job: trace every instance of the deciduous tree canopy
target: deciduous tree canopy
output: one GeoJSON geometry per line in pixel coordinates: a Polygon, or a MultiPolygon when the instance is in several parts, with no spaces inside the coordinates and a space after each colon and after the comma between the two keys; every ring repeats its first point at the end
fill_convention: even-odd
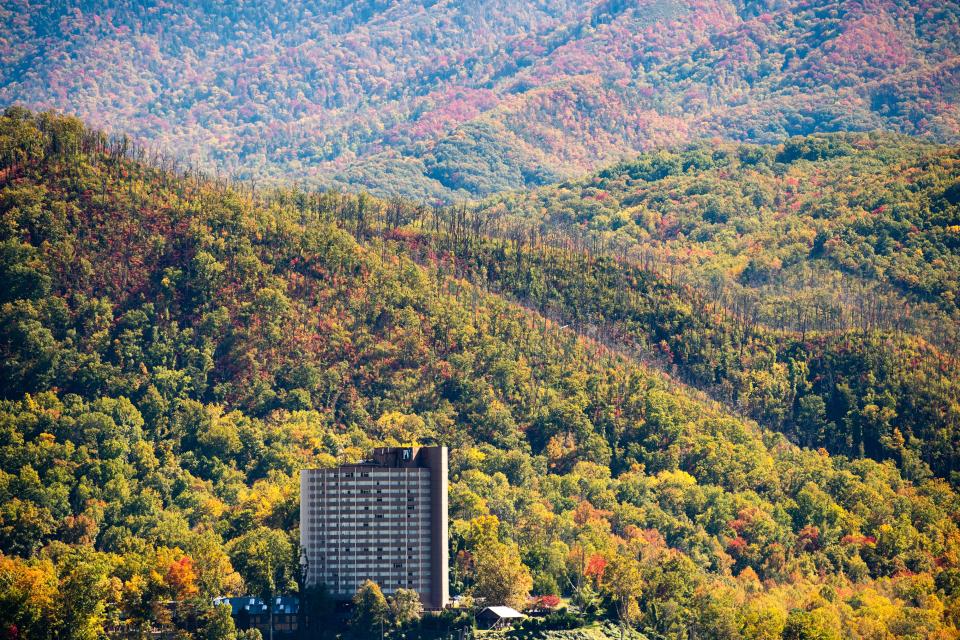
{"type": "MultiPolygon", "coordinates": [[[[954,635],[960,606],[960,500],[948,482],[925,473],[903,475],[895,463],[800,447],[635,358],[498,294],[492,280],[471,283],[456,251],[492,251],[457,211],[441,211],[434,240],[431,222],[391,225],[387,219],[416,217],[396,203],[334,193],[252,190],[141,162],[139,149],[87,129],[74,119],[11,109],[0,121],[0,235],[5,283],[0,311],[0,620],[4,633],[39,638],[94,638],[108,628],[138,634],[155,629],[214,632],[213,596],[297,589],[298,469],[354,461],[387,439],[450,445],[452,580],[455,593],[470,594],[509,581],[504,600],[526,593],[572,597],[588,615],[624,620],[649,635],[766,638],[781,634],[840,633],[850,638],[954,635]]],[[[590,277],[598,263],[538,250],[531,278],[551,270],[549,255],[590,277]]],[[[879,397],[857,407],[857,420],[882,425],[889,402],[879,397]]],[[[576,291],[590,280],[557,278],[557,290],[576,291]]],[[[683,304],[680,294],[666,293],[662,304],[683,304]]],[[[816,417],[822,408],[813,400],[803,410],[816,417]]]]}

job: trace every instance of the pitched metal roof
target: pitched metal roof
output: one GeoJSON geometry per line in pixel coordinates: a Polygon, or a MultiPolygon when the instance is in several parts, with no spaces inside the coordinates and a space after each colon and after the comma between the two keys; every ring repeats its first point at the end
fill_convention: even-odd
{"type": "Polygon", "coordinates": [[[484,609],[484,611],[490,611],[501,618],[522,618],[527,616],[512,608],[505,606],[489,606],[484,609]]]}

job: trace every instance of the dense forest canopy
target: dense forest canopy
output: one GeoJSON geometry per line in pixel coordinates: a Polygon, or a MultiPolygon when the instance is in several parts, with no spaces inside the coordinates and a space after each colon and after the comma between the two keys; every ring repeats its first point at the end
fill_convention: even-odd
{"type": "Polygon", "coordinates": [[[254,178],[301,178],[316,183],[362,186],[380,194],[448,200],[533,186],[590,170],[630,153],[712,137],[767,142],[814,132],[885,129],[949,142],[959,138],[960,8],[955,1],[739,0],[437,1],[177,2],[3,0],[0,4],[0,103],[66,110],[119,133],[135,133],[199,165],[254,178]]]}
{"type": "Polygon", "coordinates": [[[955,146],[931,145],[908,137],[876,132],[795,137],[776,145],[698,144],[682,150],[649,152],[611,166],[587,178],[488,200],[481,216],[524,224],[539,235],[559,235],[583,246],[600,247],[616,257],[712,290],[719,300],[752,299],[759,319],[772,327],[817,330],[900,325],[905,330],[939,339],[940,327],[958,323],[960,279],[960,152],[955,146]],[[817,311],[811,314],[797,308],[799,302],[817,311]]]}
{"type": "Polygon", "coordinates": [[[550,612],[490,638],[830,640],[960,639],[960,5],[954,0],[534,0],[81,1],[0,0],[0,296],[0,640],[132,638],[255,640],[216,598],[295,596],[302,638],[450,638],[462,633],[485,603],[550,612]],[[368,580],[348,605],[305,583],[299,544],[299,470],[358,462],[375,446],[449,445],[450,585],[460,607],[427,617],[412,590],[388,594],[368,580]]]}
{"type": "MultiPolygon", "coordinates": [[[[17,638],[96,638],[106,629],[142,633],[158,625],[213,637],[224,620],[210,602],[215,595],[298,592],[297,549],[298,469],[357,460],[372,445],[417,442],[451,445],[452,587],[459,594],[497,593],[504,570],[520,591],[567,597],[589,615],[612,619],[654,637],[805,638],[954,637],[960,621],[960,499],[947,481],[890,460],[801,448],[622,352],[546,318],[562,293],[590,286],[613,292],[604,279],[630,277],[649,303],[622,300],[623,317],[654,332],[662,318],[648,309],[656,299],[681,311],[688,292],[650,272],[634,272],[579,252],[484,239],[458,210],[434,211],[361,195],[238,187],[146,163],[140,148],[86,128],[76,119],[12,108],[0,120],[0,354],[0,631],[17,638]],[[518,286],[518,273],[543,280],[543,293],[518,286]],[[517,271],[508,261],[521,259],[531,266],[517,271]],[[544,304],[522,306],[503,295],[544,304]]],[[[691,332],[702,319],[689,310],[691,332]]]]}
{"type": "Polygon", "coordinates": [[[651,152],[606,169],[587,179],[494,198],[475,207],[455,207],[441,225],[429,209],[407,215],[414,236],[392,233],[419,260],[438,249],[454,251],[459,274],[661,368],[799,443],[853,456],[895,460],[910,478],[931,473],[960,482],[960,388],[957,384],[960,325],[957,305],[960,235],[960,165],[955,147],[926,144],[901,136],[875,133],[802,136],[775,146],[701,144],[679,152],[651,152]]]}

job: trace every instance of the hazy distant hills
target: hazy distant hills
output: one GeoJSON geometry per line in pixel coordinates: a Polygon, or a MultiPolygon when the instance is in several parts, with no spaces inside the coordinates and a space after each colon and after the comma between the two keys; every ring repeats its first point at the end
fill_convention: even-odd
{"type": "Polygon", "coordinates": [[[956,2],[647,1],[523,2],[508,0],[461,2],[257,2],[20,2],[0,1],[0,102],[70,111],[111,130],[132,132],[206,166],[254,177],[304,178],[366,186],[379,193],[451,199],[536,185],[589,170],[633,152],[710,137],[767,142],[816,131],[887,129],[949,142],[959,138],[960,8],[956,2]]]}

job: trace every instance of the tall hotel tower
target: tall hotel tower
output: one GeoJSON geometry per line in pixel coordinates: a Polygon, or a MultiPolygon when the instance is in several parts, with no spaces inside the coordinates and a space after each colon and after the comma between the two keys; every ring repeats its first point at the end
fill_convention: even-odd
{"type": "Polygon", "coordinates": [[[306,469],[301,471],[301,495],[300,518],[301,542],[307,567],[307,584],[324,583],[335,597],[351,598],[367,578],[378,583],[385,594],[392,594],[398,587],[416,590],[427,610],[442,610],[449,600],[447,523],[448,501],[448,452],[446,447],[382,448],[374,450],[372,460],[330,469],[306,469]]]}

